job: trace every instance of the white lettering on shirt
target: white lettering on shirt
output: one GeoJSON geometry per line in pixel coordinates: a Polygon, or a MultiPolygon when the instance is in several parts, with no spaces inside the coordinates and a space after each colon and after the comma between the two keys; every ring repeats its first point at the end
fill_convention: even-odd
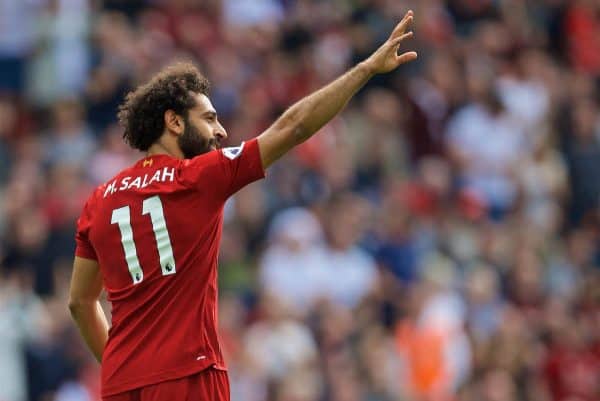
{"type": "Polygon", "coordinates": [[[137,176],[128,186],[128,189],[130,189],[134,187],[140,188],[141,181],[141,177],[137,176]]]}
{"type": "Polygon", "coordinates": [[[164,169],[163,167],[162,181],[165,182],[167,176],[169,177],[169,181],[172,182],[174,179],[175,172],[175,168],[170,168],[165,167],[164,169]]]}
{"type": "Polygon", "coordinates": [[[148,182],[147,181],[148,176],[149,175],[145,174],[142,181],[141,188],[144,188],[148,186],[148,182]]]}
{"type": "Polygon", "coordinates": [[[108,185],[107,186],[104,193],[104,197],[106,197],[109,193],[111,194],[115,192],[116,190],[116,186],[115,188],[116,182],[116,180],[114,181],[108,185]]]}
{"type": "Polygon", "coordinates": [[[149,184],[151,184],[155,181],[160,182],[161,180],[161,174],[160,170],[157,170],[154,174],[150,180],[149,184]]]}
{"type": "Polygon", "coordinates": [[[120,185],[119,190],[123,190],[127,189],[128,184],[131,179],[131,177],[127,176],[128,177],[124,177],[121,181],[121,187],[120,185]]]}
{"type": "Polygon", "coordinates": [[[155,183],[172,182],[175,180],[175,167],[164,167],[155,171],[151,176],[147,173],[139,176],[129,176],[123,177],[119,180],[115,180],[107,184],[104,193],[104,198],[118,191],[130,190],[130,189],[135,188],[142,189],[150,186],[155,183]]]}

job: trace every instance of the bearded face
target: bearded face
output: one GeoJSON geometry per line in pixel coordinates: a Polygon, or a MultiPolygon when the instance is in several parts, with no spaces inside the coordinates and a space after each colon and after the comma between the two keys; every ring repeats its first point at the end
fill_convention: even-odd
{"type": "Polygon", "coordinates": [[[188,117],[184,118],[185,126],[183,133],[177,139],[179,147],[187,160],[201,154],[206,153],[219,147],[219,139],[216,137],[205,135],[196,127],[191,122],[188,117]]]}

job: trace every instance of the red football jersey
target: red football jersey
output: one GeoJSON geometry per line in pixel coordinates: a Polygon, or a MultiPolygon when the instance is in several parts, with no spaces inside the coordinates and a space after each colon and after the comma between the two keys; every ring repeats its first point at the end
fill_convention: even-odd
{"type": "Polygon", "coordinates": [[[80,257],[98,260],[104,285],[112,305],[112,325],[102,359],[102,395],[107,396],[162,381],[190,375],[211,366],[225,370],[217,333],[217,260],[221,236],[224,204],[227,198],[249,183],[264,177],[257,140],[253,139],[238,147],[212,151],[188,160],[181,160],[165,155],[148,156],[124,170],[107,183],[97,188],[88,200],[78,221],[75,254],[80,257]]]}

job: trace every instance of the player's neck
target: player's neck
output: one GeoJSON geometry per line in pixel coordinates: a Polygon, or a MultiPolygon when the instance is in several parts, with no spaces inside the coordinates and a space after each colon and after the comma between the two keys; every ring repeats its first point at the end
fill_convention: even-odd
{"type": "Polygon", "coordinates": [[[160,155],[168,155],[175,158],[182,159],[185,157],[179,148],[175,146],[168,146],[159,141],[153,144],[149,147],[147,152],[147,156],[160,155]]]}

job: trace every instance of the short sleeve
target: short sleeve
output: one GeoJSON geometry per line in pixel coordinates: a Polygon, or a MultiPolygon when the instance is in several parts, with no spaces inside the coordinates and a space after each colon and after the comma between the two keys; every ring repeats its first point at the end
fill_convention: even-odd
{"type": "Polygon", "coordinates": [[[186,185],[214,192],[217,199],[223,201],[250,183],[265,177],[265,172],[263,168],[257,139],[255,138],[235,147],[230,147],[212,151],[183,162],[180,173],[180,177],[186,185]]]}
{"type": "Polygon", "coordinates": [[[77,226],[75,238],[76,244],[75,255],[83,258],[97,260],[98,258],[89,238],[89,233],[91,226],[91,213],[90,200],[88,200],[85,205],[81,214],[77,222],[77,226]]]}

